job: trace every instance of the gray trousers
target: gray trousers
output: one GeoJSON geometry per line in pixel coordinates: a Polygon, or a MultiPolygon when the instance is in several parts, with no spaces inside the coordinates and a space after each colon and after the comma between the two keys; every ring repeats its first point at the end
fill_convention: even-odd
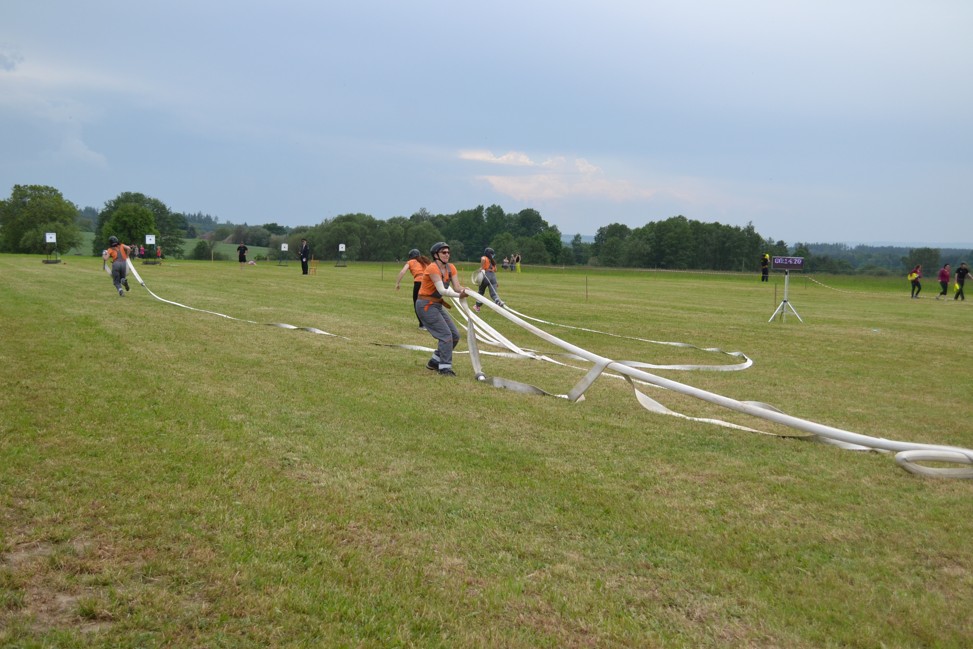
{"type": "Polygon", "coordinates": [[[119,258],[114,261],[111,268],[113,283],[117,291],[122,289],[122,282],[127,276],[127,265],[124,259],[119,258]]]}
{"type": "Polygon", "coordinates": [[[418,317],[427,330],[438,342],[437,350],[432,357],[432,361],[438,363],[439,369],[452,368],[452,351],[458,344],[460,340],[460,333],[443,305],[420,297],[415,303],[415,310],[418,317]]]}
{"type": "Polygon", "coordinates": [[[479,294],[484,295],[486,289],[489,288],[490,295],[494,302],[498,303],[501,301],[496,290],[497,284],[496,275],[494,271],[484,271],[482,280],[479,287],[479,294]]]}

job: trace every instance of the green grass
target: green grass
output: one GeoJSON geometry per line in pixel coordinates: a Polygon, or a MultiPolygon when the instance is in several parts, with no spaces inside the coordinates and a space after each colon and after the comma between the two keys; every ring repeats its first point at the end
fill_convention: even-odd
{"type": "MultiPolygon", "coordinates": [[[[43,265],[36,256],[0,256],[0,646],[21,647],[497,647],[968,647],[973,641],[972,482],[918,477],[899,469],[890,456],[731,430],[644,412],[624,382],[602,377],[579,403],[494,389],[474,381],[466,356],[458,356],[457,379],[443,379],[423,369],[428,355],[394,346],[433,344],[415,325],[407,288],[392,290],[399,264],[320,265],[317,276],[300,276],[299,265],[175,261],[138,268],[148,287],[165,299],[247,320],[320,328],[336,338],[231,320],[158,302],[137,284],[124,299],[115,294],[98,258],[69,257],[64,265],[43,265]]],[[[760,285],[755,275],[531,269],[500,275],[500,294],[518,311],[550,321],[627,335],[746,352],[755,362],[746,372],[659,373],[730,397],[769,402],[791,414],[877,437],[973,447],[969,385],[971,304],[937,302],[931,281],[922,300],[910,300],[905,279],[794,277],[789,298],[805,321],[766,322],[782,297],[781,277],[760,285]]],[[[718,355],[545,326],[552,333],[606,357],[659,363],[733,363],[718,355]]],[[[534,361],[485,357],[486,372],[565,394],[584,372],[534,361]]],[[[649,394],[680,413],[764,425],[694,399],[649,388],[649,394]]],[[[559,350],[486,315],[517,343],[554,356],[559,350]]]]}

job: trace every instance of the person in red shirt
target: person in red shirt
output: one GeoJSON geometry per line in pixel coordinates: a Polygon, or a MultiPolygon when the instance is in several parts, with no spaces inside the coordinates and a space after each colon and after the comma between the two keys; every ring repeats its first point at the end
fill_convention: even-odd
{"type": "Polygon", "coordinates": [[[119,296],[124,297],[124,292],[129,290],[129,284],[127,278],[127,261],[129,253],[133,250],[133,247],[120,242],[118,238],[114,236],[110,236],[109,241],[109,247],[103,253],[103,260],[107,261],[111,259],[111,272],[113,283],[118,292],[119,296]]]}
{"type": "Polygon", "coordinates": [[[941,292],[936,296],[937,301],[941,296],[947,296],[949,283],[951,276],[950,264],[946,263],[938,274],[938,280],[941,287],[941,292]]]}
{"type": "Polygon", "coordinates": [[[908,277],[911,287],[911,297],[914,299],[918,299],[922,288],[920,280],[922,276],[921,265],[916,265],[914,269],[910,273],[908,277]]]}
{"type": "MultiPolygon", "coordinates": [[[[412,303],[415,305],[419,292],[425,267],[432,261],[429,258],[421,254],[418,249],[412,249],[409,253],[408,260],[399,273],[396,280],[395,289],[397,292],[400,288],[400,284],[406,272],[411,272],[413,279],[413,288],[412,303]]],[[[425,330],[421,319],[419,319],[419,330],[425,330]]]]}
{"type": "Polygon", "coordinates": [[[436,242],[430,249],[431,262],[425,267],[415,305],[416,314],[424,327],[438,342],[437,349],[427,363],[427,368],[435,371],[444,376],[456,376],[452,368],[452,354],[460,339],[459,331],[446,310],[449,306],[443,302],[445,297],[464,299],[468,291],[460,284],[458,274],[454,265],[449,262],[450,252],[448,244],[444,242],[436,242]]]}

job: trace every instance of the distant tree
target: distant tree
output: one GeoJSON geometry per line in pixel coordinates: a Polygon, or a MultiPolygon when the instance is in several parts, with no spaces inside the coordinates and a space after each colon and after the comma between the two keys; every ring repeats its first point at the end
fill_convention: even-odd
{"type": "Polygon", "coordinates": [[[621,254],[621,244],[631,233],[631,229],[626,225],[617,223],[613,223],[602,227],[597,230],[592,247],[592,255],[597,256],[601,265],[610,265],[614,266],[620,264],[620,259],[617,255],[621,254]],[[610,251],[606,254],[605,248],[611,242],[610,251]]]}
{"type": "Polygon", "coordinates": [[[79,245],[81,240],[80,231],[76,223],[78,208],[64,198],[58,190],[50,186],[34,185],[14,185],[10,198],[0,202],[0,252],[33,253],[43,253],[48,251],[45,234],[53,231],[57,236],[57,249],[65,252],[79,245]]]}
{"type": "Polygon", "coordinates": [[[517,250],[517,242],[513,235],[508,232],[503,232],[496,235],[490,240],[489,245],[494,249],[498,263],[505,257],[512,255],[517,250]]]}
{"type": "Polygon", "coordinates": [[[432,244],[446,239],[443,235],[433,224],[431,220],[425,220],[416,223],[409,228],[405,236],[404,246],[406,254],[409,249],[415,248],[420,250],[424,255],[428,255],[432,244]]]}
{"type": "Polygon", "coordinates": [[[537,210],[527,208],[519,212],[516,216],[516,226],[515,235],[523,237],[532,237],[543,232],[549,227],[537,210]]]}
{"type": "Polygon", "coordinates": [[[183,258],[183,241],[188,235],[189,225],[184,214],[170,212],[167,207],[164,211],[154,212],[156,223],[156,227],[159,233],[158,245],[161,245],[167,257],[178,258],[183,258]]]}
{"type": "Polygon", "coordinates": [[[270,246],[271,232],[262,226],[260,227],[252,227],[248,228],[245,237],[248,244],[253,246],[266,247],[270,246]]]}
{"type": "Polygon", "coordinates": [[[96,221],[97,223],[98,211],[94,208],[89,206],[79,210],[78,214],[75,221],[79,228],[83,232],[94,232],[96,221]]]}
{"type": "Polygon", "coordinates": [[[200,213],[195,213],[193,214],[187,214],[186,217],[188,225],[193,227],[198,232],[211,232],[216,229],[219,219],[211,216],[200,213]]]}
{"type": "Polygon", "coordinates": [[[621,242],[621,258],[620,263],[625,266],[632,267],[639,267],[643,268],[653,266],[653,250],[649,228],[636,228],[629,237],[621,242]]]}
{"type": "Polygon", "coordinates": [[[582,238],[580,234],[576,234],[572,239],[571,248],[574,263],[576,264],[583,265],[588,264],[591,253],[592,244],[583,242],[582,238]]]}
{"type": "Polygon", "coordinates": [[[113,210],[111,217],[102,226],[106,241],[102,242],[102,249],[107,246],[107,238],[114,235],[121,241],[129,245],[137,245],[143,242],[145,234],[157,234],[154,214],[148,207],[134,203],[123,203],[117,209],[113,210]]]}
{"type": "Polygon", "coordinates": [[[212,230],[212,236],[215,241],[220,242],[228,242],[235,232],[232,226],[228,224],[224,224],[216,227],[212,230]]]}
{"type": "Polygon", "coordinates": [[[463,260],[468,260],[463,251],[467,251],[478,260],[482,251],[486,246],[489,239],[485,237],[484,207],[479,206],[473,209],[457,212],[451,216],[442,231],[447,241],[464,243],[458,248],[451,244],[451,258],[454,263],[463,260]]]}
{"type": "Polygon", "coordinates": [[[512,218],[509,217],[499,205],[491,205],[484,211],[484,222],[483,233],[486,240],[492,242],[499,235],[506,232],[511,232],[513,228],[512,218]]]}
{"type": "Polygon", "coordinates": [[[100,254],[105,247],[108,236],[116,233],[106,232],[105,226],[113,217],[115,212],[126,205],[136,205],[149,210],[153,216],[151,229],[141,232],[126,233],[127,239],[126,243],[143,243],[145,234],[156,234],[157,244],[162,246],[166,254],[174,257],[181,256],[182,238],[185,232],[180,228],[186,221],[174,216],[166,205],[161,201],[137,192],[124,192],[107,202],[99,214],[92,246],[92,254],[100,254]]]}
{"type": "Polygon", "coordinates": [[[910,250],[908,255],[904,260],[903,270],[911,270],[916,264],[921,264],[924,271],[924,275],[930,276],[941,267],[941,251],[937,248],[922,247],[910,250]]]}
{"type": "Polygon", "coordinates": [[[415,223],[419,223],[426,222],[432,219],[433,215],[425,208],[423,207],[416,212],[410,216],[410,220],[415,223]]]}
{"type": "Polygon", "coordinates": [[[658,254],[656,258],[659,262],[660,267],[671,269],[686,269],[690,267],[691,241],[689,220],[680,215],[655,224],[657,228],[657,242],[655,249],[658,254]]]}
{"type": "Polygon", "coordinates": [[[243,243],[253,243],[248,240],[248,236],[250,229],[248,225],[245,224],[233,226],[231,237],[226,243],[234,243],[238,244],[243,243]]]}
{"type": "Polygon", "coordinates": [[[451,240],[447,239],[447,243],[449,244],[451,256],[451,261],[456,262],[467,259],[467,257],[464,243],[460,240],[451,240]]]}
{"type": "Polygon", "coordinates": [[[191,258],[197,260],[211,260],[214,258],[212,253],[216,242],[211,240],[199,239],[191,252],[191,258]]]}
{"type": "Polygon", "coordinates": [[[518,251],[521,255],[523,264],[545,265],[553,263],[548,249],[544,244],[544,239],[538,235],[533,237],[522,237],[519,241],[518,251]]]}
{"type": "Polygon", "coordinates": [[[624,253],[625,240],[619,237],[610,237],[601,244],[599,248],[599,253],[596,257],[599,265],[615,267],[621,266],[624,253]]]}
{"type": "Polygon", "coordinates": [[[285,235],[289,230],[287,227],[279,225],[276,222],[264,224],[262,227],[269,232],[274,235],[285,235]]]}

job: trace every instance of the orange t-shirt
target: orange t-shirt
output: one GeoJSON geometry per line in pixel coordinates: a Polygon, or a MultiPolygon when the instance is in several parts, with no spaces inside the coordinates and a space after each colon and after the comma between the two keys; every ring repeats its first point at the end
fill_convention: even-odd
{"type": "Polygon", "coordinates": [[[481,259],[481,269],[484,271],[496,271],[496,262],[487,256],[483,256],[481,259]]]}
{"type": "Polygon", "coordinates": [[[408,264],[409,270],[413,276],[415,282],[421,281],[424,273],[425,268],[421,262],[417,259],[409,259],[408,264]]]}
{"type": "Polygon", "coordinates": [[[128,256],[127,247],[122,242],[117,246],[112,246],[107,249],[107,253],[113,262],[118,259],[120,254],[122,260],[127,260],[128,256]]]}
{"type": "Polygon", "coordinates": [[[456,275],[456,269],[454,265],[450,263],[446,265],[444,274],[439,262],[434,261],[425,267],[418,296],[436,302],[443,302],[442,296],[438,292],[435,285],[435,277],[439,277],[445,287],[449,287],[451,282],[452,277],[456,275]]]}

